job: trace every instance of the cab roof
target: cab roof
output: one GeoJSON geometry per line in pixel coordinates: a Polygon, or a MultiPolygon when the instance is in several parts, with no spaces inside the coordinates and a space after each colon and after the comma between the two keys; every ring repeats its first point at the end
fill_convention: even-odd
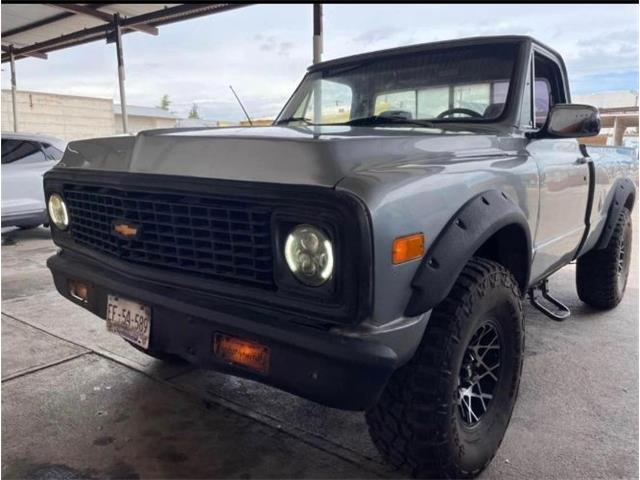
{"type": "Polygon", "coordinates": [[[469,37],[443,41],[424,43],[381,50],[348,56],[321,62],[307,68],[309,72],[357,62],[380,58],[390,57],[452,47],[460,47],[476,45],[487,45],[499,43],[506,44],[535,44],[545,49],[556,56],[562,62],[562,57],[555,51],[546,45],[530,36],[522,35],[503,35],[497,36],[469,37]]]}

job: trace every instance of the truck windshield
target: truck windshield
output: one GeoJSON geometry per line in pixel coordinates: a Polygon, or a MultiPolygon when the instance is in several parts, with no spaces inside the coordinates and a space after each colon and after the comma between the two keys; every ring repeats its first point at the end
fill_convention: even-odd
{"type": "Polygon", "coordinates": [[[439,122],[471,122],[496,120],[502,113],[507,100],[517,52],[515,44],[494,44],[459,47],[391,56],[372,57],[311,72],[305,78],[277,119],[276,124],[300,123],[312,125],[418,125],[427,126],[439,122]]]}

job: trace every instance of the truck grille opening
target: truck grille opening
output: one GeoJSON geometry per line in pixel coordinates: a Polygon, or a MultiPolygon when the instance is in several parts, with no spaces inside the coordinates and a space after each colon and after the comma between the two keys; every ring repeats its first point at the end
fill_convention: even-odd
{"type": "Polygon", "coordinates": [[[222,197],[213,195],[189,194],[113,188],[86,185],[68,184],[62,188],[70,216],[70,235],[79,244],[129,262],[192,275],[270,288],[274,285],[270,223],[271,209],[250,199],[222,197]],[[134,224],[137,230],[133,238],[123,238],[114,231],[114,221],[134,224]]]}

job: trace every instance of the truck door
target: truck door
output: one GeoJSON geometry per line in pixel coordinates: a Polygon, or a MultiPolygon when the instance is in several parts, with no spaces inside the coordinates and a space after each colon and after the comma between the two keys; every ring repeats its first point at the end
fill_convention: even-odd
{"type": "MultiPolygon", "coordinates": [[[[589,168],[576,139],[532,139],[527,146],[528,152],[535,161],[539,170],[540,186],[539,216],[537,229],[534,239],[534,258],[530,280],[535,281],[570,261],[581,241],[585,228],[585,220],[589,191],[589,168]]],[[[539,52],[535,52],[533,65],[534,77],[534,120],[536,129],[543,127],[552,104],[566,102],[568,95],[564,87],[564,78],[558,65],[555,61],[539,52]]]]}

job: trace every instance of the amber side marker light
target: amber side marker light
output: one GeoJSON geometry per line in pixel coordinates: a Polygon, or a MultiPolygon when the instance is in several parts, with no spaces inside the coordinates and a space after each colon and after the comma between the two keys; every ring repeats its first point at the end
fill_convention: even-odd
{"type": "Polygon", "coordinates": [[[89,287],[87,284],[74,280],[70,280],[68,285],[69,287],[69,292],[72,297],[83,302],[84,303],[88,303],[89,287]]]}
{"type": "Polygon", "coordinates": [[[247,368],[264,374],[268,373],[270,356],[269,348],[258,343],[222,334],[216,334],[214,338],[214,352],[216,356],[226,362],[242,366],[247,368]]]}
{"type": "Polygon", "coordinates": [[[392,264],[399,264],[420,258],[424,255],[424,234],[420,233],[396,238],[393,243],[392,254],[392,264]]]}

